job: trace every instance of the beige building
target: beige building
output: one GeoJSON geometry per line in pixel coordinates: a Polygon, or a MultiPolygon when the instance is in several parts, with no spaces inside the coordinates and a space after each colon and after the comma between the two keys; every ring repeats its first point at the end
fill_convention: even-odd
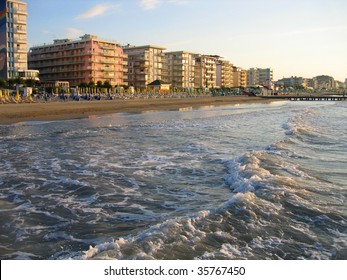
{"type": "Polygon", "coordinates": [[[315,89],[319,89],[319,90],[323,89],[327,90],[334,89],[336,88],[336,84],[334,78],[330,76],[325,75],[321,75],[313,78],[314,86],[315,89]]]}
{"type": "Polygon", "coordinates": [[[25,2],[17,0],[2,0],[0,6],[0,78],[5,79],[5,80],[18,77],[20,72],[22,72],[28,69],[27,58],[27,5],[25,2]]]}
{"type": "Polygon", "coordinates": [[[203,55],[199,54],[195,55],[195,88],[216,88],[217,84],[216,70],[217,66],[217,59],[215,56],[203,55]]]}
{"type": "Polygon", "coordinates": [[[170,83],[172,87],[183,89],[184,88],[194,88],[195,66],[195,61],[194,54],[190,52],[184,51],[179,51],[175,52],[169,52],[165,53],[166,59],[167,76],[165,80],[170,83]]]}
{"type": "Polygon", "coordinates": [[[233,64],[229,61],[221,57],[217,57],[216,68],[216,84],[217,88],[229,88],[233,87],[233,64]]]}
{"type": "Polygon", "coordinates": [[[276,84],[280,85],[284,87],[302,87],[306,88],[307,87],[306,80],[308,80],[301,77],[292,76],[288,78],[283,78],[277,81],[276,84]]]}
{"type": "Polygon", "coordinates": [[[87,34],[76,40],[64,39],[54,40],[54,44],[46,44],[31,48],[28,55],[29,63],[30,68],[40,70],[40,78],[43,82],[68,81],[71,86],[77,86],[83,82],[87,83],[92,82],[97,83],[98,81],[110,83],[113,86],[122,85],[126,85],[125,79],[126,77],[126,55],[124,55],[121,45],[116,42],[103,40],[99,39],[96,35],[87,34]]]}
{"type": "Polygon", "coordinates": [[[234,66],[233,69],[233,87],[246,87],[246,81],[247,71],[239,67],[234,66]]]}
{"type": "Polygon", "coordinates": [[[127,80],[128,85],[137,88],[146,88],[148,84],[156,80],[163,80],[164,76],[163,68],[164,58],[164,54],[163,52],[166,48],[158,46],[149,45],[143,46],[128,46],[123,47],[124,52],[128,57],[128,70],[127,74],[128,76],[127,80]]]}

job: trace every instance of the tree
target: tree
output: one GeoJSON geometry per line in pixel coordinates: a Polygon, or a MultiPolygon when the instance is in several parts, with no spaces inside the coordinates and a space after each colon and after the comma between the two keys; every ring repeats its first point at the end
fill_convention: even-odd
{"type": "Polygon", "coordinates": [[[103,87],[109,89],[112,88],[112,86],[109,81],[105,81],[103,86],[105,86],[103,87]]]}
{"type": "Polygon", "coordinates": [[[8,80],[8,85],[9,87],[13,87],[16,83],[15,79],[12,78],[8,80]]]}
{"type": "Polygon", "coordinates": [[[6,80],[2,79],[0,79],[0,88],[4,88],[8,85],[7,84],[6,80]]]}
{"type": "Polygon", "coordinates": [[[24,81],[21,77],[17,76],[14,80],[17,85],[19,84],[23,84],[24,82],[24,81]]]}
{"type": "Polygon", "coordinates": [[[35,87],[36,83],[37,82],[33,79],[28,79],[24,81],[25,86],[30,87],[35,87]]]}
{"type": "Polygon", "coordinates": [[[85,82],[81,82],[79,85],[80,88],[87,88],[88,86],[89,85],[85,82]]]}

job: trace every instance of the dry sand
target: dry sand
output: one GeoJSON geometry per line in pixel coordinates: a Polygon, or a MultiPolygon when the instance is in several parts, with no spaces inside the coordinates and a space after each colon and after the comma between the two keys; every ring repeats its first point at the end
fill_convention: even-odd
{"type": "Polygon", "coordinates": [[[0,124],[12,124],[27,121],[42,121],[61,120],[87,118],[96,116],[122,112],[133,113],[138,113],[150,110],[176,110],[187,107],[198,108],[202,106],[218,106],[231,104],[246,103],[268,102],[270,101],[259,97],[238,96],[232,97],[209,97],[189,98],[173,99],[175,98],[152,99],[120,100],[83,101],[51,102],[45,103],[41,102],[33,103],[5,104],[0,104],[0,124]]]}

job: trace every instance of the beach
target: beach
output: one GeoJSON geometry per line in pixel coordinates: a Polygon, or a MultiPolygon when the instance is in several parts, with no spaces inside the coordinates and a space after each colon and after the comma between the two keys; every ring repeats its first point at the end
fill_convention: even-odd
{"type": "Polygon", "coordinates": [[[270,102],[259,97],[239,96],[219,96],[217,97],[176,98],[130,99],[126,100],[120,99],[111,100],[79,101],[57,101],[28,103],[8,104],[0,104],[0,125],[29,121],[49,121],[87,118],[115,113],[140,113],[145,111],[166,110],[176,110],[188,107],[197,108],[203,106],[215,106],[231,104],[247,103],[270,102]]]}

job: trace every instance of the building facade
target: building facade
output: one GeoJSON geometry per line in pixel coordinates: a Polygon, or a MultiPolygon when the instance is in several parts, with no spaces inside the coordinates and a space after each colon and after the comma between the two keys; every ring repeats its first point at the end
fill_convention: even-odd
{"type": "Polygon", "coordinates": [[[169,52],[165,53],[166,61],[167,76],[163,79],[167,81],[172,87],[181,89],[194,88],[195,70],[195,61],[194,54],[190,52],[182,51],[178,51],[176,52],[169,52]]]}
{"type": "Polygon", "coordinates": [[[204,55],[198,54],[196,55],[195,56],[195,88],[216,88],[217,86],[217,79],[216,75],[217,63],[217,58],[214,56],[204,55]]]}
{"type": "Polygon", "coordinates": [[[334,89],[336,88],[336,84],[334,78],[330,76],[325,75],[321,75],[313,78],[314,85],[314,89],[323,90],[327,90],[334,89]]]}
{"type": "Polygon", "coordinates": [[[241,87],[245,88],[246,86],[246,81],[247,71],[239,67],[233,66],[233,87],[241,87]]]}
{"type": "Polygon", "coordinates": [[[27,56],[27,5],[25,2],[17,0],[1,0],[0,5],[0,78],[6,80],[18,77],[20,72],[22,72],[28,69],[27,56]]]}
{"type": "Polygon", "coordinates": [[[166,48],[158,46],[149,45],[143,46],[128,46],[123,47],[124,52],[128,57],[127,73],[127,77],[126,81],[128,85],[137,88],[146,88],[148,84],[156,80],[164,80],[164,60],[165,56],[163,52],[166,48]]]}
{"type": "Polygon", "coordinates": [[[217,57],[216,68],[216,84],[217,88],[229,88],[233,87],[233,65],[230,61],[226,60],[221,57],[217,57]]]}
{"type": "Polygon", "coordinates": [[[77,40],[65,39],[54,40],[54,43],[30,48],[28,56],[29,63],[29,67],[40,71],[40,78],[42,82],[68,81],[71,86],[77,86],[83,82],[87,83],[91,82],[95,83],[99,81],[109,83],[113,86],[126,85],[126,55],[124,55],[121,45],[116,42],[98,39],[97,35],[86,34],[77,40]]]}
{"type": "Polygon", "coordinates": [[[292,76],[292,77],[287,78],[283,78],[277,81],[277,84],[282,85],[284,87],[301,87],[301,86],[306,88],[307,87],[307,83],[306,80],[308,80],[301,77],[292,76]]]}
{"type": "Polygon", "coordinates": [[[247,82],[247,86],[250,87],[265,86],[270,88],[273,83],[273,70],[269,68],[263,68],[265,69],[257,68],[252,68],[248,70],[247,71],[247,76],[246,78],[247,82]]]}

